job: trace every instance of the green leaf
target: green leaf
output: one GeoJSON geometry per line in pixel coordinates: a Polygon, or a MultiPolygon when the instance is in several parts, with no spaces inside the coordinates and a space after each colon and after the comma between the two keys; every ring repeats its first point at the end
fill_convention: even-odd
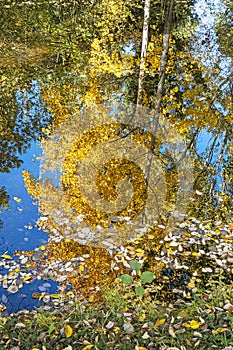
{"type": "Polygon", "coordinates": [[[142,273],[140,277],[140,280],[143,282],[150,283],[154,280],[154,276],[152,272],[148,271],[146,271],[142,273]]]}
{"type": "Polygon", "coordinates": [[[53,323],[51,323],[49,327],[48,332],[50,334],[54,331],[55,327],[55,324],[53,323]]]}
{"type": "Polygon", "coordinates": [[[130,267],[134,270],[140,270],[142,266],[143,265],[134,260],[131,260],[130,263],[130,267]]]}
{"type": "Polygon", "coordinates": [[[139,286],[135,288],[135,292],[137,296],[142,296],[144,294],[145,290],[142,286],[139,286]]]}
{"type": "Polygon", "coordinates": [[[123,274],[121,277],[122,282],[127,285],[131,285],[133,281],[133,280],[132,276],[131,276],[127,274],[123,274]]]}

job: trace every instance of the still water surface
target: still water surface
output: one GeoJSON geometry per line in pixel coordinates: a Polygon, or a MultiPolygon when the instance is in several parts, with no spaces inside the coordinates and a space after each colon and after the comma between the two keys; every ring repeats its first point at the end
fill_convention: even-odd
{"type": "MultiPolygon", "coordinates": [[[[25,154],[19,157],[23,162],[19,168],[15,169],[11,169],[10,173],[0,173],[0,180],[1,186],[4,186],[9,197],[9,209],[3,209],[0,218],[2,222],[2,226],[0,230],[0,244],[1,254],[6,253],[12,256],[16,250],[25,251],[30,251],[47,242],[48,234],[38,229],[36,222],[38,218],[38,206],[33,201],[26,190],[22,176],[22,170],[28,170],[36,177],[39,175],[40,163],[37,157],[41,156],[41,150],[36,141],[33,141],[25,154]]],[[[36,306],[40,306],[40,301],[31,297],[34,292],[40,292],[45,291],[51,293],[56,292],[56,283],[52,281],[35,280],[32,282],[24,285],[17,294],[9,294],[7,290],[0,287],[0,304],[7,306],[6,313],[15,312],[21,309],[32,309],[36,306]]],[[[0,266],[0,273],[4,276],[4,268],[0,266]]]]}

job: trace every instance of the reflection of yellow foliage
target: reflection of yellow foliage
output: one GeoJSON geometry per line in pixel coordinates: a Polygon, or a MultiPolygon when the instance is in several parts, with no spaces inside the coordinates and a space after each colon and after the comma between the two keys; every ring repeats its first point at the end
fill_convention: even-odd
{"type": "MultiPolygon", "coordinates": [[[[111,223],[108,219],[106,212],[102,212],[90,206],[83,197],[79,187],[79,175],[78,168],[80,163],[84,160],[87,153],[94,147],[105,140],[117,139],[123,127],[119,124],[107,124],[89,131],[75,143],[65,160],[64,165],[64,173],[62,176],[62,182],[64,191],[67,196],[70,207],[75,209],[77,215],[84,214],[85,216],[84,220],[92,225],[96,225],[109,226],[111,223]]],[[[111,214],[119,216],[129,216],[133,218],[141,213],[145,205],[147,197],[147,188],[145,180],[145,176],[141,169],[134,163],[126,159],[112,159],[99,170],[96,180],[98,190],[102,198],[110,202],[116,200],[117,196],[116,185],[122,180],[126,178],[132,183],[133,191],[133,195],[129,204],[121,211],[117,211],[111,214]]],[[[139,142],[140,138],[138,132],[132,134],[139,142]]],[[[145,135],[141,135],[141,141],[144,143],[146,139],[145,135]]],[[[98,163],[100,165],[103,159],[100,159],[98,163]]],[[[146,134],[150,137],[149,133],[146,134]]]]}
{"type": "Polygon", "coordinates": [[[83,266],[83,268],[76,268],[76,270],[70,272],[64,271],[64,275],[68,276],[67,277],[67,281],[64,283],[72,283],[75,290],[83,296],[88,296],[91,291],[96,292],[95,288],[96,286],[103,287],[107,287],[116,277],[119,272],[112,270],[111,265],[113,258],[105,249],[99,248],[95,248],[81,245],[75,241],[67,242],[64,240],[58,243],[50,243],[48,250],[48,257],[51,261],[55,259],[69,261],[73,258],[76,258],[83,255],[89,256],[89,258],[85,258],[85,264],[84,262],[78,267],[83,266]]]}

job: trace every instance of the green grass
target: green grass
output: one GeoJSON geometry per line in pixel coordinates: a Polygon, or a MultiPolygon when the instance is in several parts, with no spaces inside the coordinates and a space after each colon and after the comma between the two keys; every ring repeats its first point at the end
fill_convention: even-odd
{"type": "Polygon", "coordinates": [[[104,349],[109,350],[117,349],[121,350],[168,349],[174,347],[182,350],[189,349],[223,349],[228,346],[233,346],[233,313],[224,309],[224,306],[232,301],[231,289],[220,281],[219,283],[210,283],[206,290],[199,290],[194,300],[182,301],[179,305],[169,302],[154,299],[149,301],[146,296],[140,297],[126,295],[116,287],[105,292],[104,299],[98,306],[94,304],[85,305],[78,301],[51,311],[41,308],[29,313],[22,312],[8,317],[1,317],[0,326],[0,349],[23,350],[39,349],[44,350],[104,349]]]}

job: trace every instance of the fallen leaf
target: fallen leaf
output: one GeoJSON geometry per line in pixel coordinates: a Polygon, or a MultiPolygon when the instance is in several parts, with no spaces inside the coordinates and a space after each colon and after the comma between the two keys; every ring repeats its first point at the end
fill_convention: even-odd
{"type": "Polygon", "coordinates": [[[142,339],[146,340],[146,339],[150,338],[150,334],[149,336],[148,332],[146,332],[142,335],[142,339]]]}
{"type": "Polygon", "coordinates": [[[190,322],[190,326],[192,329],[196,329],[200,327],[199,326],[203,323],[201,322],[199,322],[195,320],[191,320],[190,322]]]}
{"type": "Polygon", "coordinates": [[[64,331],[66,338],[72,337],[71,336],[73,332],[73,331],[72,327],[67,324],[66,326],[65,324],[64,331]]]}
{"type": "Polygon", "coordinates": [[[212,334],[215,335],[220,334],[218,333],[222,333],[226,331],[230,331],[229,330],[228,328],[220,328],[222,327],[215,329],[217,330],[212,330],[212,334]]]}
{"type": "Polygon", "coordinates": [[[19,322],[17,323],[16,323],[14,327],[15,327],[15,329],[25,328],[26,326],[26,325],[20,322],[19,322]]]}
{"type": "Polygon", "coordinates": [[[70,345],[67,346],[67,347],[62,350],[73,350],[72,346],[70,345]]]}
{"type": "Polygon", "coordinates": [[[15,196],[14,198],[13,196],[14,201],[18,202],[17,203],[21,202],[21,199],[15,196]]]}
{"type": "Polygon", "coordinates": [[[172,327],[170,326],[168,331],[170,335],[174,338],[176,338],[175,332],[174,331],[172,327]]]}
{"type": "Polygon", "coordinates": [[[88,299],[88,300],[90,303],[94,302],[95,298],[94,295],[91,295],[88,299]]]}
{"type": "Polygon", "coordinates": [[[12,285],[8,287],[7,290],[8,292],[13,294],[18,292],[18,288],[19,289],[16,285],[12,285]]]}
{"type": "Polygon", "coordinates": [[[107,329],[111,329],[114,325],[114,322],[110,321],[109,321],[107,325],[105,326],[107,329]]]}
{"type": "Polygon", "coordinates": [[[134,327],[129,323],[125,323],[123,326],[124,331],[127,333],[133,333],[134,331],[134,327]]]}
{"type": "Polygon", "coordinates": [[[91,344],[90,344],[86,346],[81,350],[88,350],[93,348],[95,346],[91,344]]]}
{"type": "Polygon", "coordinates": [[[155,323],[154,327],[156,328],[165,323],[166,319],[164,318],[160,319],[158,319],[155,323]]]}
{"type": "Polygon", "coordinates": [[[195,288],[195,283],[193,282],[189,282],[187,286],[192,289],[195,288]]]}
{"type": "Polygon", "coordinates": [[[4,254],[0,256],[3,258],[6,259],[12,259],[12,257],[6,254],[4,254]]]}
{"type": "Polygon", "coordinates": [[[58,299],[62,296],[59,294],[50,294],[50,297],[56,299],[58,299]]]}

